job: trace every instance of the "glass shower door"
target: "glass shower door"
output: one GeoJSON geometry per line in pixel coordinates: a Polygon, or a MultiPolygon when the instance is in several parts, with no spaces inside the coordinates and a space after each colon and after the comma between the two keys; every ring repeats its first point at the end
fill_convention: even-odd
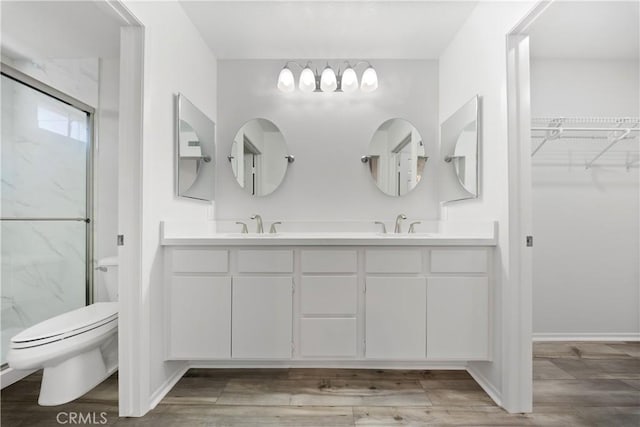
{"type": "Polygon", "coordinates": [[[5,364],[11,337],[27,327],[46,319],[85,305],[89,300],[90,271],[87,267],[90,239],[90,203],[88,190],[91,141],[91,114],[47,93],[47,88],[11,70],[3,66],[1,81],[1,213],[0,230],[1,252],[1,364],[5,364]]]}

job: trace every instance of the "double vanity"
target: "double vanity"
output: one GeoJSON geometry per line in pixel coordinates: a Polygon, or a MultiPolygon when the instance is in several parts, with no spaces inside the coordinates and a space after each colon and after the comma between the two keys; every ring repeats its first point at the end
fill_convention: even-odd
{"type": "MultiPolygon", "coordinates": [[[[492,259],[496,240],[495,223],[463,224],[432,221],[408,221],[408,227],[402,228],[403,215],[398,215],[394,225],[377,222],[342,224],[308,224],[274,221],[265,223],[255,214],[256,226],[239,221],[203,223],[164,223],[161,233],[165,259],[165,360],[194,360],[208,366],[285,366],[418,367],[434,364],[463,367],[466,361],[491,361],[492,259]]],[[[215,125],[184,97],[178,95],[176,124],[176,195],[194,199],[215,200],[214,170],[228,163],[239,190],[251,198],[269,196],[279,188],[292,162],[299,160],[290,153],[283,134],[274,122],[260,118],[249,120],[236,132],[225,160],[216,160],[215,125]]],[[[439,161],[442,174],[436,182],[441,203],[478,197],[478,97],[474,98],[442,124],[442,143],[439,152],[427,152],[433,141],[424,141],[418,129],[406,120],[395,118],[384,121],[374,132],[366,155],[360,158],[373,182],[386,197],[403,197],[415,189],[423,180],[425,166],[439,161]]],[[[299,162],[312,161],[312,157],[300,155],[299,162]]]]}
{"type": "MultiPolygon", "coordinates": [[[[491,331],[492,260],[496,237],[494,223],[456,226],[445,222],[422,225],[415,233],[350,232],[336,231],[309,232],[287,231],[262,234],[227,231],[212,223],[199,225],[167,222],[162,225],[161,240],[165,253],[166,360],[196,360],[222,366],[243,366],[262,365],[323,367],[328,366],[425,366],[431,363],[491,360],[491,331]]],[[[296,228],[285,223],[280,229],[296,228]]]]}

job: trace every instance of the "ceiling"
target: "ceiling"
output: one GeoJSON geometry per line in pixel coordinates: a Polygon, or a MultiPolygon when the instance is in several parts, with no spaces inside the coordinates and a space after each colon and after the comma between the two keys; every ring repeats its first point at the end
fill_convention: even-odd
{"type": "Polygon", "coordinates": [[[640,2],[636,1],[555,1],[530,27],[530,43],[532,56],[539,58],[588,59],[638,59],[640,55],[640,2]]]}
{"type": "Polygon", "coordinates": [[[473,10],[478,1],[180,1],[181,5],[218,59],[333,59],[337,58],[366,59],[434,59],[438,57],[473,10]]]}
{"type": "Polygon", "coordinates": [[[68,59],[104,57],[102,58],[115,58],[119,56],[120,20],[106,2],[84,1],[9,1],[1,0],[1,27],[2,54],[15,58],[23,57],[68,59]]]}

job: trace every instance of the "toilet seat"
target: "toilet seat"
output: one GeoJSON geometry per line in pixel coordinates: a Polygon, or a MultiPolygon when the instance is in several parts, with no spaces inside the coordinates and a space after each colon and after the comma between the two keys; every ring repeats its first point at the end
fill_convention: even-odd
{"type": "Polygon", "coordinates": [[[23,331],[15,336],[11,339],[11,348],[16,349],[22,349],[40,346],[72,337],[95,329],[112,322],[116,323],[118,316],[118,302],[104,302],[89,305],[55,317],[35,325],[23,331]]]}

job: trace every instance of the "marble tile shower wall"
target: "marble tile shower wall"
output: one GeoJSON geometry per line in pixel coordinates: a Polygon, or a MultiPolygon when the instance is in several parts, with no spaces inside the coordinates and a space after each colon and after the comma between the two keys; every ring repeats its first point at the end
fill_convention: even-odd
{"type": "MultiPolygon", "coordinates": [[[[87,147],[86,118],[83,113],[3,77],[2,86],[2,217],[84,217],[86,213],[86,151],[87,147]]],[[[85,224],[81,222],[65,222],[3,221],[1,231],[2,279],[2,362],[4,363],[8,340],[19,331],[42,320],[84,305],[85,297],[85,224]]]]}

